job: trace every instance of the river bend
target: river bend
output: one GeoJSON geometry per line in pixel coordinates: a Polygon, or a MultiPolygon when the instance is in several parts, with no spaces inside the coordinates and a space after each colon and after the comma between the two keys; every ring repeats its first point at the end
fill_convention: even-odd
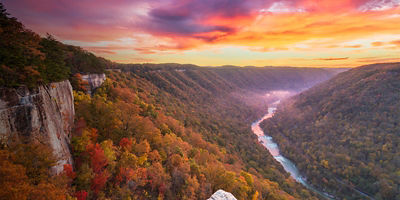
{"type": "Polygon", "coordinates": [[[280,101],[278,100],[269,106],[268,111],[262,118],[251,124],[251,128],[254,134],[256,134],[260,143],[266,148],[276,161],[277,161],[283,166],[284,170],[290,174],[295,180],[303,185],[308,189],[318,194],[326,199],[332,199],[335,198],[328,194],[318,190],[306,182],[306,178],[301,175],[295,164],[281,154],[277,143],[274,142],[272,137],[265,134],[261,127],[260,128],[260,123],[265,120],[272,117],[276,109],[276,108],[280,101]]]}

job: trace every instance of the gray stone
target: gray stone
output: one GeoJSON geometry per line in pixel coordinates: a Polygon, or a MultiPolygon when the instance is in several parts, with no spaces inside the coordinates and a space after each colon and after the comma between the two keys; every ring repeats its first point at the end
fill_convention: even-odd
{"type": "Polygon", "coordinates": [[[221,190],[216,191],[208,200],[238,200],[230,193],[225,191],[220,189],[221,190]]]}
{"type": "Polygon", "coordinates": [[[82,75],[82,80],[87,81],[89,85],[88,86],[87,90],[90,95],[94,90],[102,85],[102,84],[106,79],[106,77],[104,73],[102,74],[92,74],[82,75]]]}

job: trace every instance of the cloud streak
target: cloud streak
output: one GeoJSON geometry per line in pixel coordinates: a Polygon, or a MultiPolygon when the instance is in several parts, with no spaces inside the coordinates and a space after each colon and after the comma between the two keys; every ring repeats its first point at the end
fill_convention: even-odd
{"type": "Polygon", "coordinates": [[[319,58],[315,60],[328,61],[332,61],[343,60],[347,60],[350,58],[348,57],[337,57],[335,58],[332,57],[328,58],[319,58]]]}

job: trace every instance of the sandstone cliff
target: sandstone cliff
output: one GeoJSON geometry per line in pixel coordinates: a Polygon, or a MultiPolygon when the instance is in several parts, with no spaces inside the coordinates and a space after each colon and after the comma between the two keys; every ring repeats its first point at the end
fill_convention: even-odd
{"type": "Polygon", "coordinates": [[[60,173],[63,169],[63,165],[67,163],[73,164],[72,158],[68,147],[71,131],[74,121],[74,105],[72,88],[70,82],[66,80],[61,82],[54,83],[30,90],[26,87],[12,88],[0,88],[0,142],[8,144],[22,142],[26,143],[31,142],[39,142],[47,145],[52,149],[54,154],[58,160],[57,165],[51,169],[51,173],[60,173]]]}
{"type": "Polygon", "coordinates": [[[92,74],[82,75],[82,80],[87,81],[88,83],[88,88],[86,88],[89,94],[91,94],[96,88],[101,86],[101,85],[106,79],[106,77],[104,73],[102,74],[92,74]]]}

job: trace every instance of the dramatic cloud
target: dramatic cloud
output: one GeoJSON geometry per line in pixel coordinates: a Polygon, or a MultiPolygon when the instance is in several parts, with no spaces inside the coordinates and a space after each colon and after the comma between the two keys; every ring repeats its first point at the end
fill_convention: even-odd
{"type": "MultiPolygon", "coordinates": [[[[307,57],[297,65],[315,66],[316,61],[308,53],[315,52],[314,57],[331,58],[347,58],[349,53],[366,55],[377,54],[382,55],[382,51],[389,51],[386,53],[392,55],[399,52],[397,41],[400,35],[400,27],[395,25],[400,19],[400,0],[241,0],[77,0],[2,0],[10,13],[18,18],[31,29],[42,34],[51,33],[64,42],[81,46],[97,54],[116,61],[135,62],[150,60],[157,62],[187,62],[206,65],[248,63],[244,65],[270,65],[267,61],[274,55],[279,57],[277,64],[293,64],[284,62],[285,57],[288,61],[300,56],[307,57]],[[230,57],[235,57],[236,62],[232,63],[230,57]],[[262,64],[260,60],[266,61],[262,64]]],[[[344,65],[353,66],[359,62],[352,59],[342,59],[344,65]]]]}
{"type": "Polygon", "coordinates": [[[400,40],[395,40],[397,41],[393,41],[390,43],[396,45],[400,47],[400,40]]]}

